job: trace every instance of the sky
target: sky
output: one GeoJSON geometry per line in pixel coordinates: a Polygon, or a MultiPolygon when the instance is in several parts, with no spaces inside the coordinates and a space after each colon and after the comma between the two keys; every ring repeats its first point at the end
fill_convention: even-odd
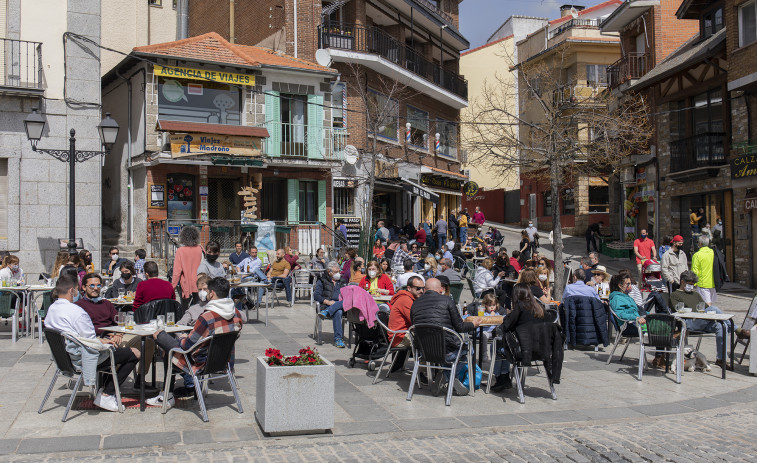
{"type": "Polygon", "coordinates": [[[559,6],[571,3],[588,7],[600,3],[600,0],[579,1],[571,2],[571,0],[464,0],[459,4],[460,26],[460,31],[468,40],[473,48],[483,45],[488,37],[509,17],[514,15],[544,17],[554,19],[560,17],[559,6]]]}

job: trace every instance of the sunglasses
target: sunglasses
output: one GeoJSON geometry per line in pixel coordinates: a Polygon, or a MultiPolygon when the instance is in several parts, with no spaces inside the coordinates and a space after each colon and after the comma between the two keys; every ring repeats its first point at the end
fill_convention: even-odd
{"type": "Polygon", "coordinates": [[[420,287],[418,286],[411,286],[408,288],[412,288],[415,289],[419,291],[425,291],[425,287],[421,286],[420,287]]]}
{"type": "Polygon", "coordinates": [[[91,284],[87,286],[92,289],[98,288],[101,288],[102,286],[102,284],[95,285],[91,284]]]}

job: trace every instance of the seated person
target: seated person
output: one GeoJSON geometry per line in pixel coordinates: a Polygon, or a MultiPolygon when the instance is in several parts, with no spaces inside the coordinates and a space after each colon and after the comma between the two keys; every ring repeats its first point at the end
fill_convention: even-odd
{"type": "MultiPolygon", "coordinates": [[[[250,277],[259,282],[268,282],[267,276],[262,269],[262,262],[258,255],[258,249],[255,245],[251,246],[247,257],[237,265],[239,271],[250,274],[250,277]]],[[[246,294],[246,291],[242,288],[233,288],[231,291],[232,299],[242,294],[246,294]]],[[[260,306],[265,289],[261,287],[257,289],[257,306],[260,306]]],[[[241,310],[240,306],[237,308],[241,310]]]]}
{"type": "Polygon", "coordinates": [[[487,258],[482,261],[480,266],[476,270],[473,285],[477,295],[482,296],[489,292],[494,292],[502,306],[506,305],[507,299],[506,291],[498,287],[501,280],[505,275],[505,273],[501,271],[495,277],[492,273],[494,262],[491,258],[487,258]]]}
{"type": "Polygon", "coordinates": [[[226,265],[217,261],[220,254],[220,244],[216,241],[209,241],[205,249],[205,255],[197,270],[197,275],[203,273],[211,277],[224,277],[226,274],[226,265]]]}
{"type": "Polygon", "coordinates": [[[417,242],[413,242],[410,246],[410,252],[411,256],[415,257],[419,257],[421,253],[417,242]]]}
{"type": "Polygon", "coordinates": [[[422,262],[423,266],[421,272],[421,276],[425,279],[432,278],[436,275],[438,266],[437,262],[442,260],[437,257],[427,256],[422,262]]]}
{"type": "Polygon", "coordinates": [[[413,271],[414,263],[409,257],[403,261],[403,267],[405,272],[401,274],[397,277],[396,289],[398,290],[404,288],[407,284],[410,277],[415,276],[419,277],[425,283],[425,279],[419,274],[413,271]]]}
{"type": "Polygon", "coordinates": [[[110,333],[101,330],[103,328],[117,325],[116,320],[117,310],[111,302],[101,297],[102,279],[100,275],[93,273],[89,273],[84,276],[82,280],[82,286],[84,290],[84,297],[80,297],[75,304],[80,307],[88,314],[95,329],[96,335],[102,337],[106,336],[110,337],[110,333]]]}
{"type": "Polygon", "coordinates": [[[136,277],[136,271],[133,263],[128,260],[122,260],[120,267],[120,277],[114,281],[112,286],[108,290],[105,297],[111,299],[118,297],[119,293],[119,290],[123,290],[125,294],[135,294],[137,286],[142,280],[136,277]]]}
{"type": "MultiPolygon", "coordinates": [[[[681,273],[680,278],[681,285],[679,289],[673,292],[670,296],[670,304],[673,308],[678,303],[683,303],[685,307],[695,309],[698,304],[705,302],[695,287],[698,281],[698,276],[693,272],[688,270],[681,273]]],[[[687,330],[716,334],[716,365],[722,368],[722,364],[726,359],[726,352],[723,352],[722,344],[724,333],[723,326],[715,321],[709,320],[685,319],[687,330]]],[[[706,312],[723,313],[720,309],[714,305],[705,308],[706,312]]],[[[726,337],[726,345],[730,342],[726,337]]]]}
{"type": "Polygon", "coordinates": [[[290,265],[291,270],[293,271],[301,269],[301,267],[298,262],[299,256],[297,252],[293,252],[289,246],[284,246],[284,253],[285,251],[284,257],[290,265]]]}
{"type": "Polygon", "coordinates": [[[567,297],[574,296],[582,296],[591,297],[599,299],[599,296],[595,288],[589,286],[585,284],[586,272],[582,267],[572,272],[572,282],[567,285],[563,293],[563,302],[567,297]]]}
{"type": "Polygon", "coordinates": [[[327,271],[322,274],[318,279],[313,290],[313,299],[319,303],[319,316],[323,319],[331,318],[333,322],[334,340],[334,345],[338,348],[344,348],[342,319],[343,311],[343,302],[339,300],[340,292],[342,286],[339,266],[336,261],[330,261],[327,267],[327,271]]]}
{"type": "Polygon", "coordinates": [[[457,283],[461,282],[461,277],[458,273],[452,266],[452,260],[444,258],[439,261],[439,269],[436,276],[444,276],[449,279],[450,283],[457,283]]]}
{"type": "Polygon", "coordinates": [[[425,246],[427,239],[427,234],[422,225],[421,223],[421,225],[416,232],[412,237],[415,241],[417,243],[421,246],[425,246]]]}
{"type": "MultiPolygon", "coordinates": [[[[217,277],[207,281],[207,303],[205,312],[199,316],[191,332],[174,337],[162,330],[154,332],[153,338],[165,353],[174,348],[188,349],[195,345],[200,339],[217,334],[242,331],[243,322],[240,314],[229,297],[229,283],[225,278],[217,277]]],[[[191,371],[198,372],[204,365],[207,358],[207,347],[200,347],[191,354],[191,364],[187,364],[184,356],[176,353],[171,362],[187,374],[191,371]]],[[[171,375],[167,407],[172,407],[175,402],[173,391],[174,387],[174,376],[171,375]]],[[[147,400],[147,404],[154,406],[162,406],[164,400],[163,391],[157,396],[147,400]]]]}
{"type": "Polygon", "coordinates": [[[604,266],[598,265],[592,272],[595,281],[594,287],[597,291],[596,292],[602,296],[599,297],[608,297],[610,293],[609,285],[609,281],[611,277],[604,266]]]}
{"type": "Polygon", "coordinates": [[[540,288],[546,297],[552,300],[551,296],[550,277],[550,271],[546,268],[542,267],[538,267],[534,270],[536,271],[539,284],[540,288]]]}
{"type": "Polygon", "coordinates": [[[181,318],[176,323],[177,325],[190,326],[194,326],[195,322],[198,320],[200,315],[206,311],[205,307],[207,304],[207,294],[208,296],[207,285],[211,278],[204,274],[200,274],[197,279],[197,283],[199,302],[196,304],[191,305],[181,318]]]}
{"type": "MultiPolygon", "coordinates": [[[[390,302],[390,311],[388,323],[388,329],[395,331],[407,331],[412,324],[411,321],[410,313],[413,302],[424,293],[425,289],[423,282],[419,277],[413,277],[409,278],[406,288],[399,291],[394,295],[390,302]]],[[[410,339],[403,333],[399,333],[392,339],[391,334],[389,337],[392,342],[392,347],[400,347],[411,348],[410,339]]],[[[407,351],[401,351],[396,355],[390,368],[390,372],[398,371],[404,365],[407,355],[407,351]]]]}
{"type": "Polygon", "coordinates": [[[176,295],[173,287],[170,282],[159,278],[159,271],[157,263],[153,261],[147,261],[144,266],[145,273],[147,280],[143,281],[138,284],[133,304],[133,310],[137,310],[142,305],[154,300],[163,299],[176,299],[176,295]]]}
{"type": "MultiPolygon", "coordinates": [[[[271,264],[267,274],[267,279],[273,282],[277,286],[279,287],[283,285],[287,301],[291,304],[291,285],[292,279],[290,274],[291,272],[291,264],[284,258],[285,254],[284,250],[280,248],[276,252],[276,259],[271,264]]],[[[260,302],[261,295],[259,291],[258,302],[260,302]]]]}
{"type": "Polygon", "coordinates": [[[379,264],[375,261],[370,261],[367,266],[367,275],[363,277],[359,284],[359,286],[373,295],[394,295],[394,287],[389,277],[381,271],[379,264]]]}
{"type": "Polygon", "coordinates": [[[382,239],[376,239],[373,249],[373,255],[374,259],[379,260],[383,258],[385,253],[386,249],[381,240],[382,239]]]}
{"type": "Polygon", "coordinates": [[[325,272],[328,263],[325,257],[325,252],[323,248],[318,248],[315,257],[311,260],[310,265],[311,269],[316,270],[324,270],[325,272]]]}
{"type": "Polygon", "coordinates": [[[449,244],[446,244],[442,246],[442,251],[441,249],[442,254],[441,258],[447,258],[451,260],[454,260],[454,256],[452,254],[450,249],[452,249],[447,245],[449,244]]]}
{"type": "Polygon", "coordinates": [[[507,253],[507,249],[501,247],[494,261],[493,272],[497,274],[503,271],[507,277],[507,275],[514,277],[516,273],[515,269],[513,268],[511,264],[507,253]]]}
{"type": "Polygon", "coordinates": [[[610,306],[615,315],[619,325],[621,325],[627,321],[642,324],[646,323],[644,316],[645,313],[639,313],[639,307],[629,294],[631,290],[632,283],[630,277],[620,274],[613,276],[610,282],[611,293],[609,299],[610,306]]]}
{"type": "Polygon", "coordinates": [[[363,280],[365,276],[364,270],[364,261],[362,257],[356,257],[352,264],[349,282],[349,284],[359,284],[363,280]]]}
{"type": "Polygon", "coordinates": [[[521,273],[522,267],[520,261],[520,256],[521,254],[519,250],[515,250],[512,252],[512,256],[510,259],[510,263],[517,273],[521,273]]]}
{"type": "MultiPolygon", "coordinates": [[[[483,309],[484,316],[506,315],[506,311],[503,306],[499,305],[494,293],[488,293],[482,297],[480,303],[470,304],[467,310],[468,312],[466,316],[477,316],[479,311],[483,309]]],[[[509,376],[510,366],[508,361],[494,356],[494,362],[493,373],[495,376],[496,383],[491,389],[496,392],[511,388],[512,384],[509,376]],[[505,373],[501,373],[504,369],[505,373]]],[[[481,333],[484,338],[484,344],[487,344],[497,326],[492,325],[482,329],[481,333]]],[[[485,352],[491,362],[494,352],[485,352]]]]}
{"type": "Polygon", "coordinates": [[[229,262],[234,265],[237,266],[250,255],[243,251],[243,244],[240,242],[235,242],[235,252],[232,252],[229,256],[229,262]]]}
{"type": "Polygon", "coordinates": [[[528,285],[532,294],[543,303],[548,304],[551,302],[549,295],[545,294],[541,288],[536,271],[532,268],[526,268],[519,274],[518,283],[524,283],[528,285]]]}
{"type": "MultiPolygon", "coordinates": [[[[77,279],[62,275],[58,279],[54,292],[58,297],[49,307],[45,320],[45,326],[62,332],[69,332],[83,338],[96,339],[96,331],[91,319],[84,309],[74,304],[73,299],[79,292],[77,279]]],[[[120,385],[128,378],[139,360],[140,353],[138,349],[116,347],[113,352],[115,362],[118,366],[117,373],[117,380],[120,385]]],[[[119,411],[120,404],[116,402],[114,378],[109,375],[98,391],[93,404],[108,411],[119,411]]],[[[92,353],[74,344],[67,342],[67,350],[74,364],[82,368],[82,374],[85,375],[83,357],[92,353]]],[[[100,351],[98,361],[98,365],[110,361],[106,351],[100,351]]],[[[117,340],[109,338],[98,338],[101,343],[115,345],[117,340]]],[[[90,279],[87,281],[97,281],[97,279],[90,279]]],[[[84,385],[90,385],[86,380],[84,385]]]]}

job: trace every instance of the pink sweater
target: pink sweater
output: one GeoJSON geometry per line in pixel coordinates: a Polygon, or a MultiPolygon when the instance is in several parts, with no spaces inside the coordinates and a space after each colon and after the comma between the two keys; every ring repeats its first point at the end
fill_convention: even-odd
{"type": "Polygon", "coordinates": [[[358,308],[361,313],[363,319],[366,323],[368,328],[373,328],[377,315],[379,309],[377,304],[370,294],[359,286],[351,285],[340,288],[340,300],[343,301],[343,310],[345,312],[353,308],[358,308]]]}
{"type": "Polygon", "coordinates": [[[191,247],[183,246],[176,250],[173,270],[172,283],[174,287],[178,284],[181,284],[182,292],[182,297],[187,298],[193,293],[199,292],[196,285],[197,277],[197,270],[203,258],[201,246],[195,246],[191,247]]]}

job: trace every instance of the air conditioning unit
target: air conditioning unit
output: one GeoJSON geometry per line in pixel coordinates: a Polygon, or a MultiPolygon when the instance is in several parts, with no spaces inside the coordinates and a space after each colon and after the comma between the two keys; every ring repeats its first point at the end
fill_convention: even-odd
{"type": "Polygon", "coordinates": [[[620,184],[632,184],[636,183],[635,174],[635,166],[628,166],[620,168],[620,184]]]}
{"type": "Polygon", "coordinates": [[[461,173],[470,179],[470,171],[469,169],[465,169],[461,171],[461,173]]]}

